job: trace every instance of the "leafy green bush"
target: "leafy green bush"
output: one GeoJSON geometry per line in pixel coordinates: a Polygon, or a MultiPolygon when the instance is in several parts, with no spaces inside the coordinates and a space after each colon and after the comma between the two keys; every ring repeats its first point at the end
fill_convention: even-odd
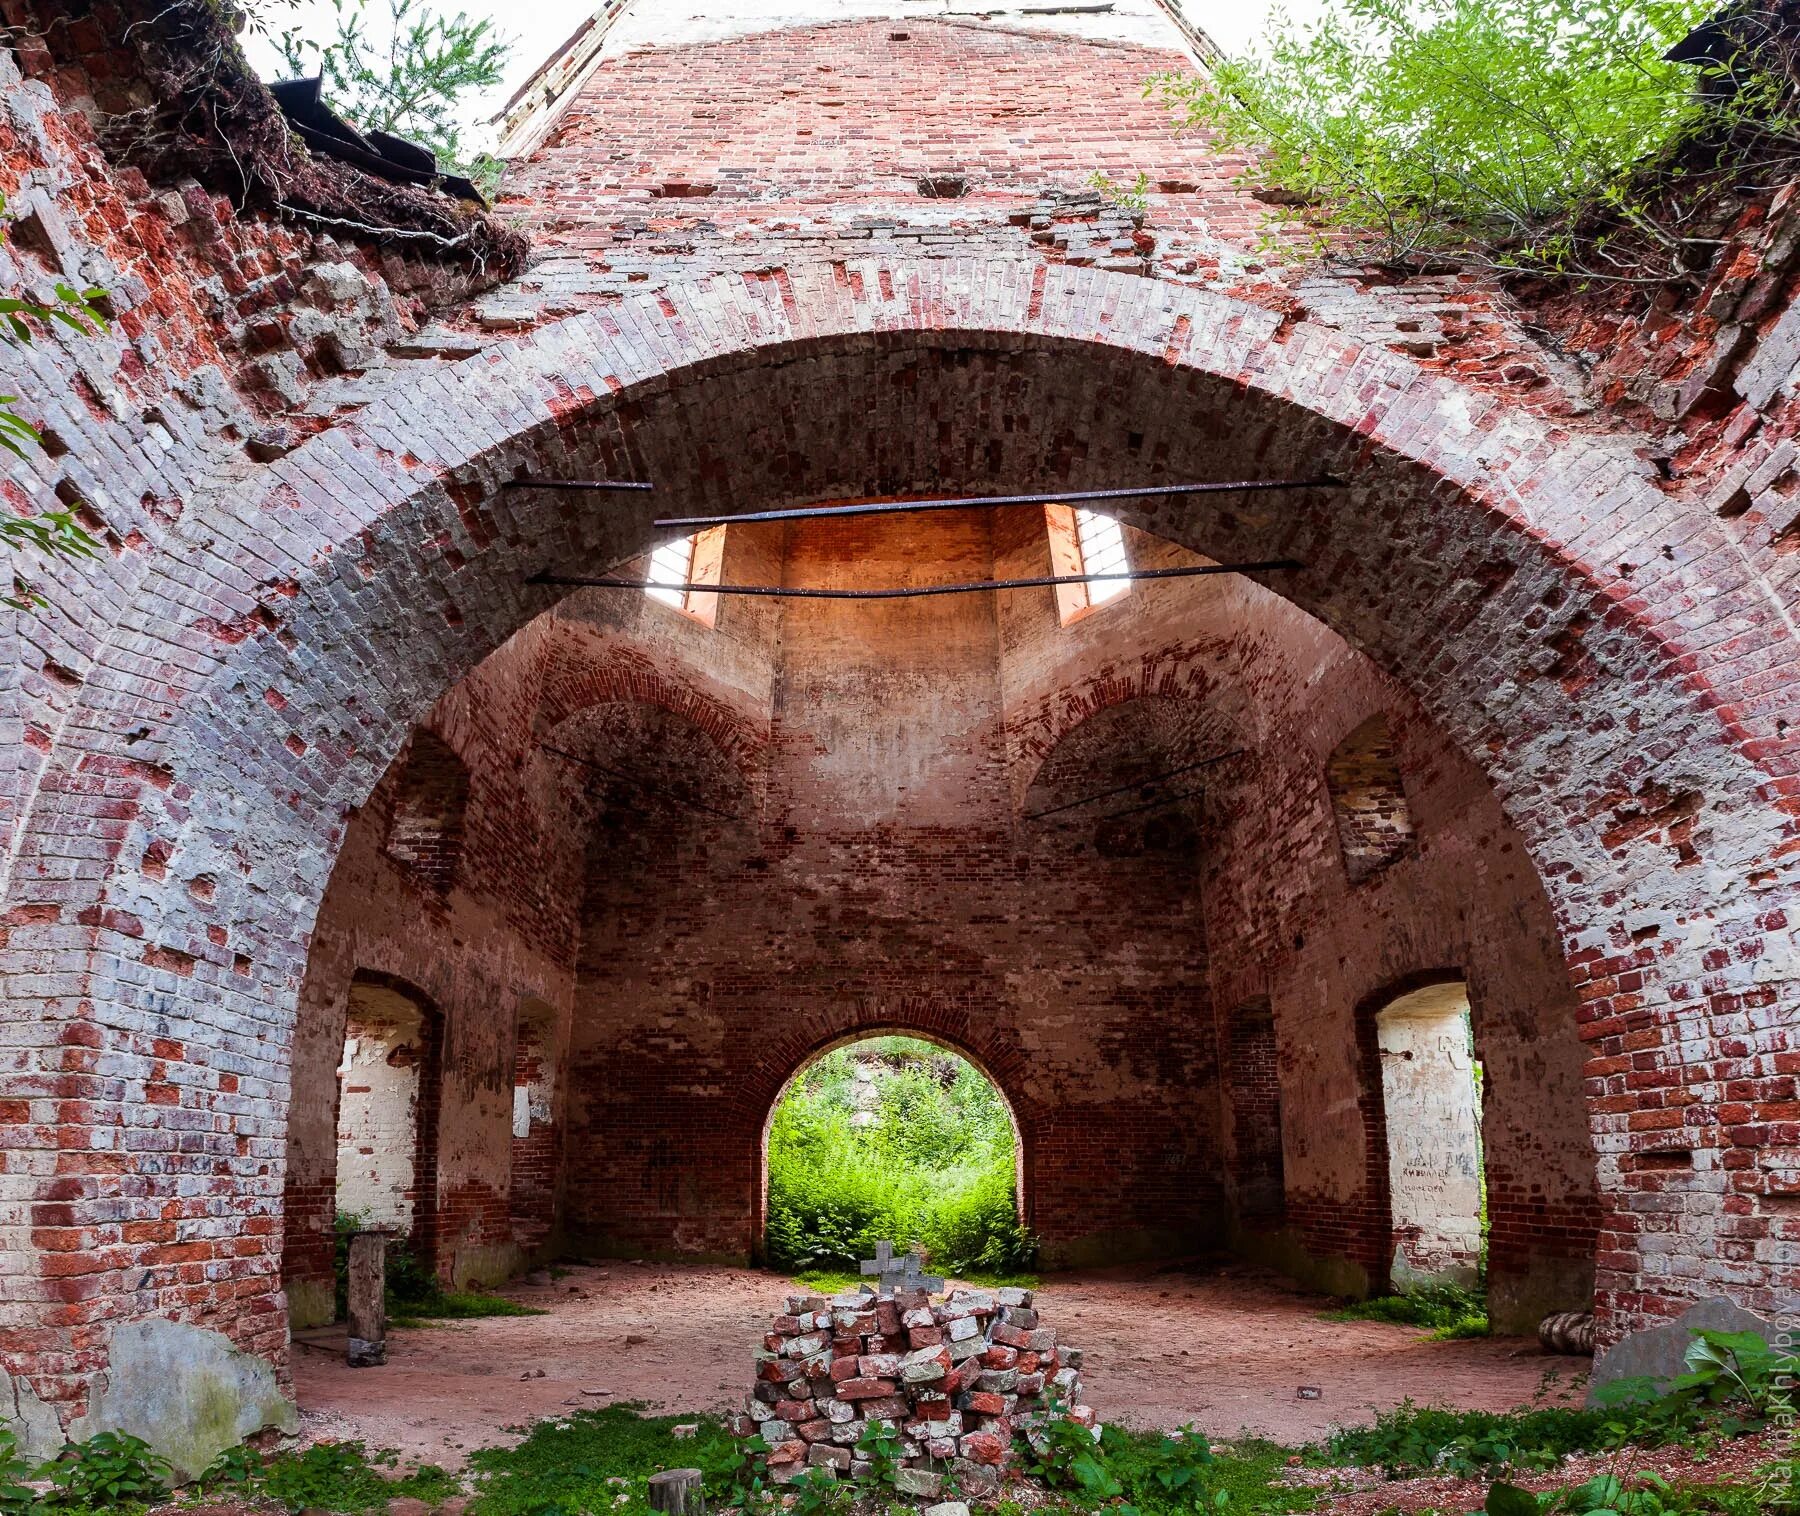
{"type": "Polygon", "coordinates": [[[1399,1407],[1380,1413],[1372,1426],[1343,1429],[1333,1434],[1326,1446],[1324,1462],[1381,1467],[1390,1477],[1430,1469],[1469,1476],[1499,1468],[1538,1469],[1549,1467],[1568,1454],[1610,1447],[1609,1417],[1605,1411],[1549,1408],[1520,1412],[1462,1411],[1417,1405],[1408,1399],[1399,1407]]]}
{"type": "Polygon", "coordinates": [[[776,1109],[769,1140],[768,1246],[771,1263],[788,1270],[855,1269],[881,1239],[923,1248],[939,1271],[1007,1274],[1030,1266],[1035,1244],[1017,1219],[1014,1138],[1006,1109],[993,1085],[967,1062],[930,1044],[906,1038],[885,1038],[828,1054],[804,1074],[776,1109]],[[873,1104],[857,1105],[859,1055],[862,1067],[874,1069],[873,1104]]]}
{"type": "Polygon", "coordinates": [[[173,1480],[172,1466],[143,1440],[121,1432],[103,1432],[84,1442],[69,1444],[37,1474],[50,1480],[52,1488],[38,1503],[46,1511],[69,1509],[114,1509],[163,1500],[173,1480]]]}
{"type": "Polygon", "coordinates": [[[1577,1485],[1534,1492],[1504,1482],[1496,1483],[1488,1492],[1483,1509],[1487,1516],[1796,1516],[1800,1511],[1800,1462],[1789,1460],[1760,1471],[1750,1478],[1705,1485],[1673,1485],[1652,1471],[1625,1480],[1610,1472],[1596,1475],[1577,1485]]]}
{"type": "Polygon", "coordinates": [[[34,1467],[19,1453],[16,1435],[4,1426],[0,1426],[0,1516],[26,1516],[36,1504],[38,1493],[25,1482],[34,1477],[34,1467]]]}
{"type": "Polygon", "coordinates": [[[1708,71],[1666,61],[1666,51],[1718,8],[1714,0],[1637,0],[1598,6],[1582,0],[1328,0],[1314,22],[1302,25],[1279,13],[1254,52],[1213,66],[1208,75],[1171,76],[1158,82],[1189,125],[1210,128],[1228,148],[1251,148],[1255,158],[1245,178],[1310,206],[1310,220],[1391,263],[1408,264],[1449,256],[1507,267],[1574,271],[1601,277],[1638,277],[1648,256],[1681,273],[1685,254],[1708,255],[1702,239],[1688,244],[1682,219],[1645,203],[1643,165],[1697,135],[1746,142],[1738,168],[1754,161],[1770,183],[1795,159],[1794,125],[1777,74],[1737,59],[1729,88],[1696,90],[1708,71]]]}
{"type": "Polygon", "coordinates": [[[1076,1423],[1058,1418],[1014,1439],[1022,1469],[1068,1497],[1074,1508],[1091,1508],[1105,1504],[1134,1516],[1192,1516],[1204,1512],[1284,1513],[1303,1510],[1312,1505],[1316,1492],[1286,1484],[1287,1449],[1252,1439],[1217,1451],[1191,1426],[1172,1434],[1106,1425],[1098,1439],[1076,1423]]]}
{"type": "Polygon", "coordinates": [[[1370,1320],[1427,1328],[1433,1340],[1451,1340],[1487,1336],[1490,1330],[1485,1301],[1481,1295],[1448,1283],[1424,1286],[1403,1295],[1375,1297],[1325,1313],[1323,1319],[1334,1322],[1370,1320]]]}

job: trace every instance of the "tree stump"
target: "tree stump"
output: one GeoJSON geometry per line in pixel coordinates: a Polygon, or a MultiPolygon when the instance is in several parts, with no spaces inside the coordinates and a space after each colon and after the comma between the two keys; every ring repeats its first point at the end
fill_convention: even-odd
{"type": "Polygon", "coordinates": [[[385,1255],[389,1235],[383,1232],[357,1232],[350,1237],[348,1265],[348,1335],[347,1360],[351,1367],[379,1366],[385,1363],[385,1255]]]}
{"type": "Polygon", "coordinates": [[[653,1474],[648,1481],[648,1502],[652,1509],[673,1516],[704,1516],[705,1506],[702,1488],[703,1472],[698,1469],[672,1469],[653,1474]]]}

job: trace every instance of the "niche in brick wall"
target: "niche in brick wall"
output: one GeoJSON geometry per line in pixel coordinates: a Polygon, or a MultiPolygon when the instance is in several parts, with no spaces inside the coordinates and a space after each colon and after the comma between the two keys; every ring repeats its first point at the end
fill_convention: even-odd
{"type": "Polygon", "coordinates": [[[407,869],[425,888],[438,895],[447,895],[455,882],[463,844],[469,789],[468,769],[448,743],[422,728],[414,734],[398,780],[385,845],[386,853],[407,869]]]}
{"type": "Polygon", "coordinates": [[[1282,1102],[1275,1030],[1270,1002],[1263,998],[1239,1007],[1229,1021],[1227,1070],[1232,1124],[1232,1176],[1236,1215],[1241,1225],[1262,1228],[1279,1226],[1285,1218],[1285,1177],[1282,1135],[1282,1102]]]}
{"type": "Polygon", "coordinates": [[[1386,716],[1379,714],[1366,720],[1341,742],[1328,759],[1326,776],[1348,880],[1353,886],[1381,871],[1412,848],[1416,833],[1404,789],[1392,734],[1386,716]]]}

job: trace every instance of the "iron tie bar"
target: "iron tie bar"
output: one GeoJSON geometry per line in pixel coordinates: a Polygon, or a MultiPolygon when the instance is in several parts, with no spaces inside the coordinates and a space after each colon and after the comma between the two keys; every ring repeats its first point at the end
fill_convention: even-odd
{"type": "Polygon", "coordinates": [[[1251,563],[1191,566],[1117,573],[975,581],[919,586],[860,589],[668,582],[605,577],[564,576],[544,572],[528,578],[527,585],[643,590],[658,589],[697,594],[737,595],[776,598],[855,600],[893,600],[1101,582],[1159,580],[1223,574],[1239,574],[1299,570],[1305,566],[1297,560],[1286,559],[1251,563]]]}
{"type": "Polygon", "coordinates": [[[555,479],[531,475],[522,475],[502,482],[501,489],[537,488],[588,491],[617,491],[650,492],[656,488],[652,482],[597,479],[555,479]]]}
{"type": "Polygon", "coordinates": [[[1119,499],[1163,497],[1180,495],[1271,491],[1339,487],[1345,482],[1333,476],[1323,475],[1312,479],[1232,481],[1010,495],[867,502],[846,505],[799,507],[737,514],[659,518],[652,523],[657,528],[698,528],[746,523],[854,517],[870,515],[1026,505],[1066,504],[1119,499]]]}

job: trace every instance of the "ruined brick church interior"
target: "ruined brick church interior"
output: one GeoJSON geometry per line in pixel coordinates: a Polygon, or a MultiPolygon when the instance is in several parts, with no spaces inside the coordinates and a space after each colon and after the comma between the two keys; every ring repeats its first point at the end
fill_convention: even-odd
{"type": "Polygon", "coordinates": [[[910,1033],[962,1053],[1000,1090],[1018,1133],[1018,1207],[1050,1294],[1060,1273],[1227,1259],[1326,1304],[1449,1279],[1482,1293],[1495,1332],[1529,1337],[1551,1312],[1592,1312],[1603,1349],[1713,1299],[1770,1321],[1790,1305],[1800,1244],[1795,586],[1800,563],[1795,212],[1761,203],[1688,301],[1622,313],[1456,271],[1389,279],[1272,255],[1253,164],[1172,125],[1143,82],[1212,56],[1194,0],[959,9],[949,0],[824,0],[789,7],[608,0],[507,107],[499,199],[483,210],[344,142],[254,81],[210,7],[0,0],[5,288],[65,278],[106,290],[106,331],[0,350],[0,387],[27,397],[44,444],[0,461],[9,512],[75,511],[98,555],[30,565],[44,604],[3,611],[0,948],[8,1016],[0,1086],[0,1413],[36,1449],[110,1427],[209,1452],[308,1408],[302,1339],[331,1326],[340,1213],[392,1226],[446,1287],[496,1288],[561,1259],[744,1269],[764,1261],[770,1110],[821,1053],[878,1033],[910,1033]],[[157,1397],[171,1369],[227,1407],[222,1438],[157,1397]]]}

